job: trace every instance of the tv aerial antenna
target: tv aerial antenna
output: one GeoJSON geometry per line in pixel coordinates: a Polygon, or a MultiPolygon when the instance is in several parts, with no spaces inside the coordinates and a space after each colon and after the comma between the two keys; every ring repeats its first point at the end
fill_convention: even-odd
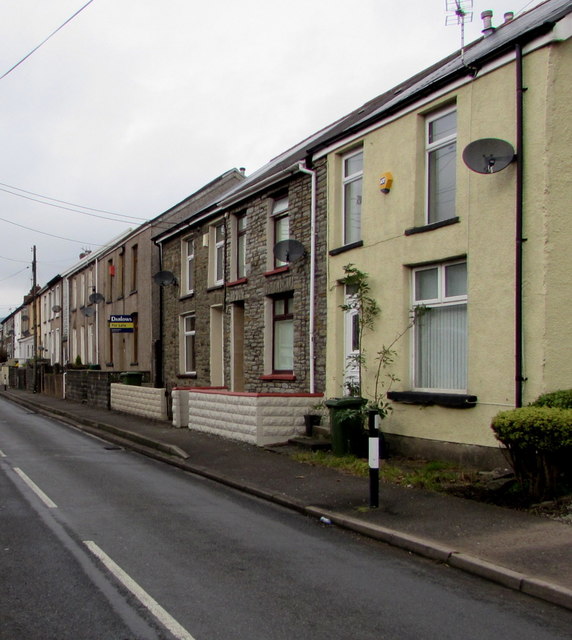
{"type": "Polygon", "coordinates": [[[448,14],[446,17],[446,26],[453,25],[460,25],[461,43],[461,61],[464,66],[465,64],[464,58],[465,38],[465,22],[472,22],[473,16],[473,0],[445,0],[446,10],[448,14]]]}

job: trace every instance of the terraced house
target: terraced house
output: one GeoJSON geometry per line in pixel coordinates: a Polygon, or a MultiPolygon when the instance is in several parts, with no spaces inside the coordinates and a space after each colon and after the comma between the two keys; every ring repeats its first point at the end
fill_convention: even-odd
{"type": "Polygon", "coordinates": [[[572,63],[572,6],[569,1],[551,0],[514,20],[510,14],[496,30],[487,17],[483,38],[368,103],[333,129],[332,136],[309,150],[316,163],[327,159],[329,271],[328,275],[327,396],[343,395],[355,379],[355,351],[359,343],[354,308],[344,305],[356,292],[343,284],[348,263],[368,274],[371,294],[382,309],[371,330],[362,334],[366,368],[362,373],[362,394],[372,400],[376,389],[377,353],[389,344],[396,353],[395,363],[381,370],[377,385],[393,401],[393,412],[382,426],[396,448],[487,460],[499,452],[489,424],[497,411],[528,403],[542,393],[572,386],[571,313],[569,289],[571,231],[567,187],[571,168],[571,132],[570,67],[572,63]]]}
{"type": "Polygon", "coordinates": [[[321,396],[325,387],[325,285],[326,271],[325,198],[317,195],[326,188],[304,164],[307,145],[313,141],[304,141],[273,160],[205,208],[192,212],[185,222],[155,238],[162,248],[163,268],[177,275],[179,284],[176,290],[167,291],[164,298],[165,368],[167,387],[192,387],[190,419],[196,421],[195,427],[259,443],[282,438],[299,430],[303,415],[321,396]],[[241,411],[255,415],[263,402],[274,404],[273,426],[269,429],[241,417],[241,411]]]}

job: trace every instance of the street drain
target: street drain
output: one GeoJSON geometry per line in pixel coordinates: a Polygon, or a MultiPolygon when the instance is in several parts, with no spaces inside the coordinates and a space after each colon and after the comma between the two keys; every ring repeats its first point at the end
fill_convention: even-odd
{"type": "Polygon", "coordinates": [[[119,450],[123,450],[123,448],[119,446],[114,445],[110,445],[103,448],[106,450],[112,450],[110,451],[119,450]]]}

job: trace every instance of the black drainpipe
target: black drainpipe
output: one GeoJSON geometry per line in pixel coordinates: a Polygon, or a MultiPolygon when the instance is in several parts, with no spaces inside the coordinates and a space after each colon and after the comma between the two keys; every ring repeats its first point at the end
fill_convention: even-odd
{"type": "Polygon", "coordinates": [[[523,320],[522,316],[523,280],[523,244],[526,240],[523,236],[523,162],[524,158],[523,147],[523,95],[526,90],[523,86],[523,73],[522,46],[517,42],[515,49],[516,76],[516,208],[515,243],[516,248],[515,273],[515,404],[517,408],[522,407],[523,383],[525,379],[523,375],[523,320]]]}

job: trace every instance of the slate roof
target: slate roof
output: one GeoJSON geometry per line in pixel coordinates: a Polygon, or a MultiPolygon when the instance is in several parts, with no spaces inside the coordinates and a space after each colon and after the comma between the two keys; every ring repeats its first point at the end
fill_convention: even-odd
{"type": "Polygon", "coordinates": [[[502,24],[489,36],[481,38],[466,46],[462,58],[460,49],[432,65],[320,130],[279,155],[218,198],[186,219],[186,224],[210,211],[218,211],[261,190],[273,178],[277,179],[295,164],[306,161],[310,167],[312,156],[326,147],[367,127],[459,78],[477,75],[479,70],[488,62],[513,49],[517,43],[523,44],[551,30],[556,22],[572,11],[572,0],[548,0],[540,5],[510,21],[502,24]]]}

